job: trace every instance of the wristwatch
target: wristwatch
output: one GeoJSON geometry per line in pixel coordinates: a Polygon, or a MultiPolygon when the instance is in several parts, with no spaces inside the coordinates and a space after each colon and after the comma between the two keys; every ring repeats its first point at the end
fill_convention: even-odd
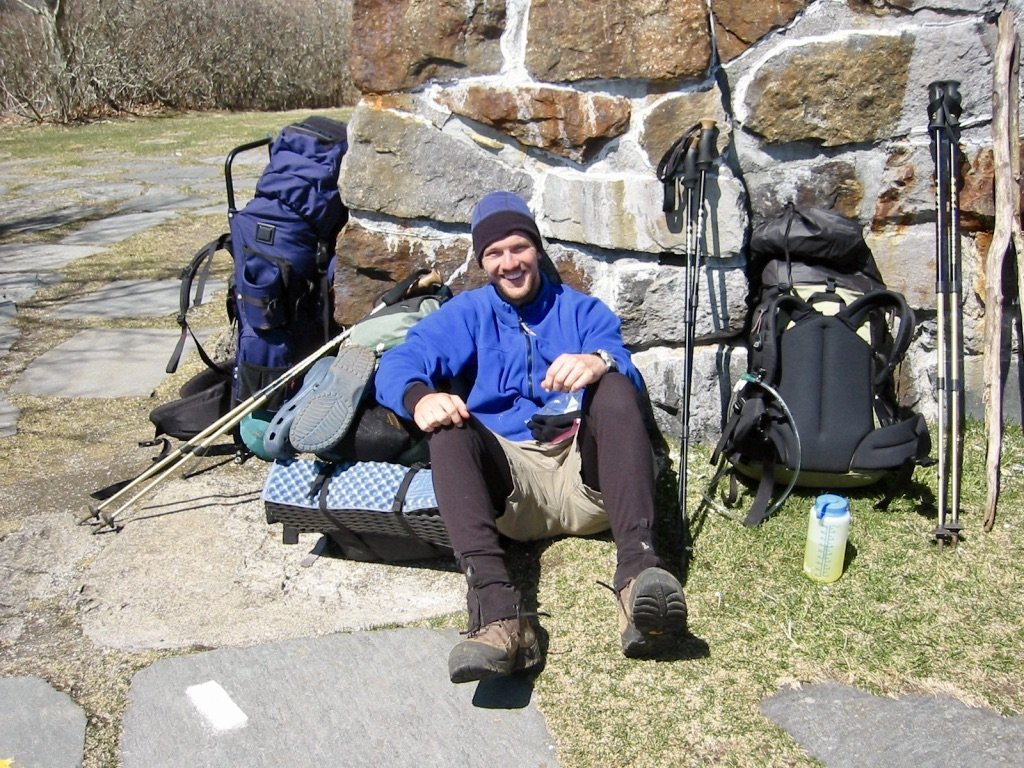
{"type": "Polygon", "coordinates": [[[609,352],[603,349],[599,349],[591,353],[599,357],[605,364],[607,368],[607,372],[614,372],[618,370],[615,360],[609,352]]]}

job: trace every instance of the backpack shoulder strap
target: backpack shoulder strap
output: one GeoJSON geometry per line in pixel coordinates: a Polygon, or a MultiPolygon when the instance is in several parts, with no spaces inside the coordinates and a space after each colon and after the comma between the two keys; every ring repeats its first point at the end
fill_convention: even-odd
{"type": "Polygon", "coordinates": [[[758,527],[762,523],[770,516],[769,506],[774,492],[774,470],[775,462],[773,458],[767,457],[762,461],[761,474],[754,500],[743,521],[744,526],[750,528],[758,527]]]}
{"type": "Polygon", "coordinates": [[[855,329],[860,327],[867,319],[870,312],[892,310],[900,322],[888,358],[875,377],[874,384],[877,389],[893,376],[896,367],[903,358],[911,342],[916,323],[915,315],[902,295],[892,290],[885,289],[870,292],[852,302],[840,313],[841,317],[855,329]]]}
{"type": "Polygon", "coordinates": [[[769,383],[777,383],[779,355],[779,338],[791,321],[795,322],[815,312],[812,306],[796,295],[783,293],[754,308],[750,334],[751,360],[757,370],[751,370],[760,379],[769,383]]]}
{"type": "Polygon", "coordinates": [[[189,264],[182,270],[179,297],[179,313],[176,319],[181,329],[181,334],[168,362],[166,369],[166,373],[174,373],[179,363],[187,337],[191,334],[201,358],[208,367],[215,370],[222,370],[209,356],[188,324],[187,315],[189,309],[201,304],[215,253],[221,250],[225,250],[231,253],[231,237],[229,233],[225,233],[201,248],[196,253],[189,264]],[[192,287],[195,282],[196,288],[193,296],[192,287]]]}

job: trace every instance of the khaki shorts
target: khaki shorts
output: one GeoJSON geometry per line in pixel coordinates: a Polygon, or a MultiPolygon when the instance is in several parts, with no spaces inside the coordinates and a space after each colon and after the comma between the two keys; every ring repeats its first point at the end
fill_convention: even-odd
{"type": "Polygon", "coordinates": [[[553,537],[564,534],[587,535],[607,530],[609,523],[601,493],[587,487],[580,476],[581,462],[577,433],[570,441],[554,446],[528,441],[515,443],[496,435],[509,462],[514,488],[506,502],[505,513],[496,520],[498,531],[514,540],[527,541],[553,537]]]}

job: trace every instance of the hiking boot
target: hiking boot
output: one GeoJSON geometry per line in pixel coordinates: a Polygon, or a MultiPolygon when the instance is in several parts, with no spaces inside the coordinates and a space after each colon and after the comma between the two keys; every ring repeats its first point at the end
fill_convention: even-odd
{"type": "Polygon", "coordinates": [[[624,656],[630,658],[644,658],[652,656],[671,648],[687,633],[687,607],[681,583],[670,573],[659,567],[649,567],[641,572],[637,577],[628,581],[616,594],[619,611],[619,628],[624,656]]]}
{"type": "Polygon", "coordinates": [[[542,665],[542,656],[536,631],[529,620],[524,618],[512,618],[492,622],[478,629],[454,647],[449,655],[449,674],[453,684],[510,675],[514,672],[535,670],[542,665]]]}

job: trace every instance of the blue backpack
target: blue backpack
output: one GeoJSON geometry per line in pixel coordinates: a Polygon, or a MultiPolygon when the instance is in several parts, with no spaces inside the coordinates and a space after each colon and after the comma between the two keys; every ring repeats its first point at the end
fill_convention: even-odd
{"type": "MultiPolygon", "coordinates": [[[[346,124],[325,117],[315,116],[283,128],[275,139],[267,138],[240,146],[229,152],[225,164],[229,231],[199,250],[181,274],[179,325],[182,334],[167,366],[167,373],[175,372],[187,336],[191,334],[206,365],[231,378],[232,402],[243,402],[328,341],[336,333],[331,297],[336,239],[349,214],[337,190],[340,165],[347,148],[346,124]],[[231,254],[234,263],[227,312],[236,329],[234,360],[214,361],[203,348],[187,323],[188,309],[202,302],[203,292],[214,254],[222,249],[231,254]],[[269,162],[258,181],[253,198],[240,210],[236,209],[231,167],[239,153],[269,145],[269,162]]],[[[290,393],[283,389],[266,408],[274,412],[290,393]]]]}

